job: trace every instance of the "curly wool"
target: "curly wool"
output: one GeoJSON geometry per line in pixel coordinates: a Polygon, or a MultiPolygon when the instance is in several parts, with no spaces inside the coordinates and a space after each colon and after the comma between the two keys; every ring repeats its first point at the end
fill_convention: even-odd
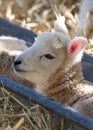
{"type": "Polygon", "coordinates": [[[78,101],[82,99],[83,100],[87,98],[88,96],[89,95],[93,93],[93,87],[92,83],[90,83],[87,81],[85,81],[81,72],[81,67],[80,63],[78,64],[77,64],[70,68],[68,71],[63,68],[58,69],[55,74],[53,74],[49,80],[50,84],[50,86],[43,90],[43,93],[51,98],[56,100],[66,105],[71,106],[78,101]]]}

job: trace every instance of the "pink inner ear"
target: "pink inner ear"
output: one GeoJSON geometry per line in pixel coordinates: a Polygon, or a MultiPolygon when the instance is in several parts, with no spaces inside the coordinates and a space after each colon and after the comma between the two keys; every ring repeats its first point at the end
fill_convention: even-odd
{"type": "Polygon", "coordinates": [[[71,45],[70,51],[71,53],[75,52],[78,47],[83,43],[82,40],[77,41],[73,42],[72,47],[71,45]]]}

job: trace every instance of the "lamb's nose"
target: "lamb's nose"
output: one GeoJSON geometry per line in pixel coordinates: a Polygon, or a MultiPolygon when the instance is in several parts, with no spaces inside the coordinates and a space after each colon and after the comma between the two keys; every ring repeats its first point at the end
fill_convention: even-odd
{"type": "Polygon", "coordinates": [[[21,60],[18,60],[14,61],[14,66],[20,65],[22,62],[21,60]]]}

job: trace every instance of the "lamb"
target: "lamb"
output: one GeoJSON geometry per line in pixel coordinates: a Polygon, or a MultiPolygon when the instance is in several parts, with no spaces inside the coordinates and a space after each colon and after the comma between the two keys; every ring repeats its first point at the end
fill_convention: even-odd
{"type": "Polygon", "coordinates": [[[0,74],[2,74],[11,78],[12,79],[17,81],[23,84],[31,87],[31,86],[33,87],[34,85],[30,82],[26,81],[28,80],[23,80],[22,78],[18,77],[13,73],[12,68],[12,64],[14,60],[14,58],[18,55],[22,53],[22,51],[23,51],[29,47],[26,46],[26,42],[23,40],[16,38],[15,38],[8,36],[1,36],[0,39],[0,74]]]}
{"type": "Polygon", "coordinates": [[[85,80],[82,74],[81,67],[81,60],[83,52],[84,49],[87,44],[87,42],[86,38],[82,37],[77,37],[71,40],[65,33],[61,32],[43,32],[43,33],[39,35],[34,43],[31,47],[27,49],[21,54],[17,56],[14,62],[13,67],[15,73],[19,76],[27,80],[37,84],[36,88],[35,90],[51,98],[60,102],[61,103],[72,107],[79,112],[93,118],[93,90],[93,84],[85,80]]]}
{"type": "Polygon", "coordinates": [[[76,33],[76,35],[82,35],[87,37],[88,38],[92,37],[91,36],[91,33],[93,29],[93,1],[91,0],[83,0],[81,3],[79,17],[79,21],[76,33]]]}

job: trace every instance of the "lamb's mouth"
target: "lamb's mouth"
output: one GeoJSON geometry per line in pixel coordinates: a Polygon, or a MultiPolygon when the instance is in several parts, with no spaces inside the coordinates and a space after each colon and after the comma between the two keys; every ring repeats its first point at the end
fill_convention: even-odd
{"type": "Polygon", "coordinates": [[[16,72],[28,72],[28,71],[20,69],[15,69],[16,72]]]}
{"type": "Polygon", "coordinates": [[[17,73],[25,73],[32,72],[36,72],[36,70],[25,70],[18,68],[13,68],[13,71],[17,73]]]}

